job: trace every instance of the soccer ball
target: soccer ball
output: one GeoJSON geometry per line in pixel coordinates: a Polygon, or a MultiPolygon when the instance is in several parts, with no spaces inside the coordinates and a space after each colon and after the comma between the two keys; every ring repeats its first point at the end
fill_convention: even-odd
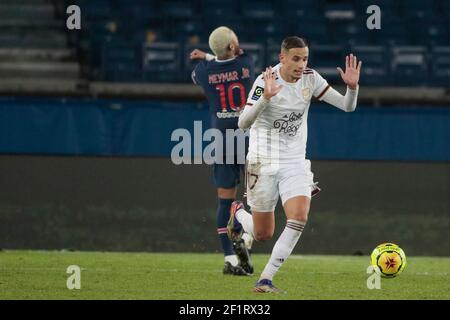
{"type": "Polygon", "coordinates": [[[373,251],[371,255],[371,263],[376,273],[385,278],[393,278],[399,275],[403,271],[406,266],[406,256],[404,252],[398,245],[391,243],[384,243],[377,246],[373,251]]]}

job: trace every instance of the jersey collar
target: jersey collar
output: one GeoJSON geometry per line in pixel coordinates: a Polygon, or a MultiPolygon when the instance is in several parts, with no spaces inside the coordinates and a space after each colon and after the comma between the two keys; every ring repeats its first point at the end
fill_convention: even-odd
{"type": "Polygon", "coordinates": [[[218,60],[216,56],[215,61],[221,63],[229,62],[235,59],[237,57],[229,58],[231,59],[222,60],[218,60]]]}

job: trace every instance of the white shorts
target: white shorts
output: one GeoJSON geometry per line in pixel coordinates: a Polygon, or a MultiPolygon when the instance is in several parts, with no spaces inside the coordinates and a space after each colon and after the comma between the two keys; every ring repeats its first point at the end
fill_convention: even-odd
{"type": "Polygon", "coordinates": [[[313,174],[311,171],[311,162],[306,159],[294,164],[281,164],[275,165],[271,164],[251,163],[247,164],[247,202],[253,211],[262,212],[273,212],[277,204],[279,196],[281,196],[282,204],[293,197],[300,196],[305,196],[311,198],[311,193],[313,185],[313,174]]]}

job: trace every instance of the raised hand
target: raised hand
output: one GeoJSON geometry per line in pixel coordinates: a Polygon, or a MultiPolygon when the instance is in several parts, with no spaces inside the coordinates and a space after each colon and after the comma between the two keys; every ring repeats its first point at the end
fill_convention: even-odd
{"type": "Polygon", "coordinates": [[[268,68],[267,67],[264,73],[263,71],[263,79],[265,82],[264,92],[263,95],[265,99],[270,100],[270,98],[274,96],[280,92],[283,86],[279,85],[277,87],[275,79],[275,75],[274,75],[271,67],[268,68]]]}
{"type": "Polygon", "coordinates": [[[191,60],[200,59],[205,59],[206,55],[206,53],[198,49],[194,49],[190,54],[190,58],[191,60]]]}
{"type": "Polygon", "coordinates": [[[338,70],[343,80],[347,85],[350,89],[355,90],[357,87],[359,80],[361,67],[362,65],[362,61],[357,62],[357,57],[352,54],[349,55],[351,56],[346,56],[346,65],[345,72],[339,67],[337,67],[338,70]]]}

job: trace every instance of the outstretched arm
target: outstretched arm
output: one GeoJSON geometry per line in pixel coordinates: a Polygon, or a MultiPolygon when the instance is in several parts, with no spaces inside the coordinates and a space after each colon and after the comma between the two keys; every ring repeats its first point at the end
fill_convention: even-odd
{"type": "MultiPolygon", "coordinates": [[[[205,76],[204,69],[201,63],[198,63],[194,70],[193,70],[191,74],[191,78],[193,82],[195,85],[199,85],[202,80],[205,76]]],[[[194,49],[190,54],[190,59],[193,60],[204,60],[208,61],[212,60],[216,57],[199,49],[194,49]]]]}
{"type": "Polygon", "coordinates": [[[337,68],[343,80],[347,85],[347,90],[345,96],[342,95],[333,88],[329,88],[326,93],[322,96],[322,100],[346,112],[351,112],[356,109],[357,99],[359,89],[359,85],[358,85],[362,61],[358,62],[356,56],[350,53],[350,56],[346,56],[346,66],[345,73],[341,68],[337,68]]]}
{"type": "Polygon", "coordinates": [[[334,89],[330,87],[320,100],[322,100],[346,112],[351,112],[356,109],[358,92],[358,88],[355,90],[353,90],[348,87],[345,96],[344,96],[334,89]]]}
{"type": "Polygon", "coordinates": [[[198,49],[194,49],[190,54],[190,58],[191,60],[202,59],[209,61],[214,59],[215,57],[214,55],[210,54],[198,49]]]}

